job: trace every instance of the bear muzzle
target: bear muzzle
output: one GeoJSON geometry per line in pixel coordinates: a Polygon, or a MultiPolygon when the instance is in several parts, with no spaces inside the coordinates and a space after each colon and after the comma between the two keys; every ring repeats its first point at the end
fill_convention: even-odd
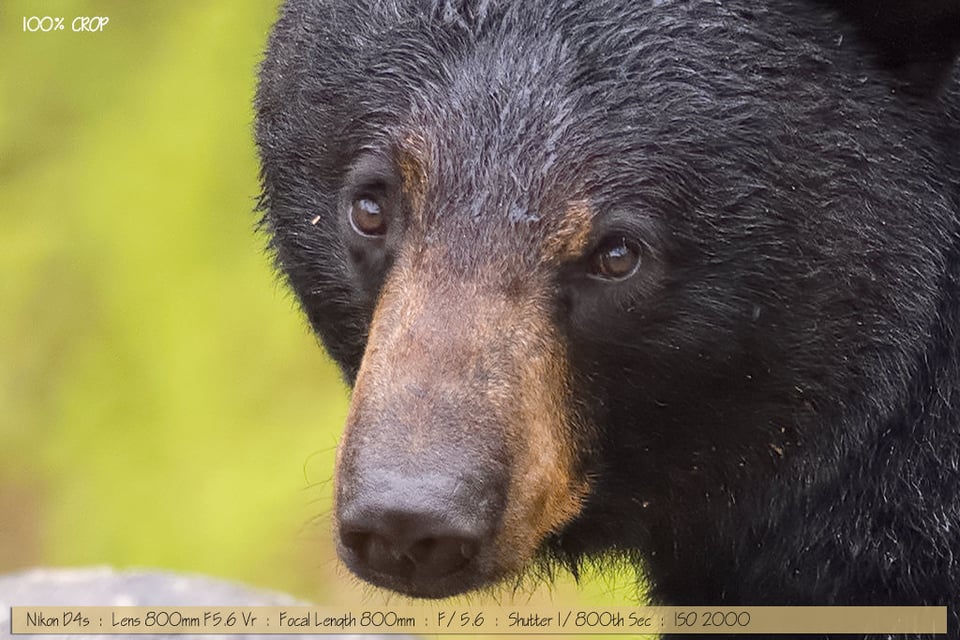
{"type": "Polygon", "coordinates": [[[388,283],[375,312],[364,358],[356,381],[345,432],[338,449],[335,516],[340,557],[356,575],[376,585],[417,597],[445,597],[495,583],[527,567],[549,534],[556,533],[577,514],[587,493],[587,482],[577,468],[574,421],[570,414],[564,353],[545,314],[499,295],[473,290],[452,301],[414,280],[402,286],[388,283]]]}

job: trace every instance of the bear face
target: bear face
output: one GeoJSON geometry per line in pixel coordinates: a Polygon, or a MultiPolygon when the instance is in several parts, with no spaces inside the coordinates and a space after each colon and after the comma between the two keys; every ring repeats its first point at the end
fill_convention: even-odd
{"type": "MultiPolygon", "coordinates": [[[[289,2],[271,37],[257,98],[257,139],[262,159],[264,223],[277,259],[315,329],[355,389],[336,469],[336,520],[340,555],[355,574],[413,597],[443,597],[501,581],[543,558],[575,564],[584,556],[613,552],[643,556],[656,598],[666,602],[837,603],[931,602],[956,591],[958,567],[937,562],[960,548],[922,520],[938,513],[948,527],[960,517],[943,492],[943,460],[958,462],[958,423],[933,415],[956,395],[955,358],[958,168],[957,84],[950,71],[957,31],[937,26],[937,55],[912,56],[904,43],[885,51],[870,38],[887,24],[863,24],[857,3],[841,18],[826,3],[596,2],[572,3],[289,2]],[[890,587],[911,568],[883,559],[906,545],[924,550],[903,562],[932,577],[920,586],[890,587]],[[898,69],[924,64],[923,83],[904,93],[898,69]],[[905,509],[904,464],[927,501],[905,509]],[[943,458],[923,453],[938,442],[943,458]],[[855,565],[876,555],[871,571],[855,565]]],[[[943,15],[960,18],[960,10],[939,2],[943,15]]]]}

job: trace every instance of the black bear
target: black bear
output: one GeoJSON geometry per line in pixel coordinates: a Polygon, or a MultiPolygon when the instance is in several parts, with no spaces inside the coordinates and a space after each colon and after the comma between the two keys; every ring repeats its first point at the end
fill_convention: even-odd
{"type": "Polygon", "coordinates": [[[262,161],[262,208],[272,250],[317,333],[354,388],[334,478],[338,553],[351,570],[366,581],[416,597],[445,597],[512,579],[532,566],[576,568],[588,558],[625,557],[643,568],[653,601],[666,604],[948,605],[951,637],[957,637],[960,565],[960,76],[953,64],[960,41],[960,1],[746,0],[291,0],[283,8],[268,45],[256,100],[256,137],[262,161]]]}

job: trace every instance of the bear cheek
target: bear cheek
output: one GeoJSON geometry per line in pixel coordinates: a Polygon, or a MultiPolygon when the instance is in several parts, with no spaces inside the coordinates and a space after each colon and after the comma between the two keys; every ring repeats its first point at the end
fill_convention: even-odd
{"type": "Polygon", "coordinates": [[[508,432],[509,446],[514,458],[506,508],[496,542],[505,573],[519,568],[528,562],[549,535],[557,533],[578,515],[589,493],[589,483],[580,470],[578,439],[571,412],[566,360],[561,356],[558,342],[551,342],[525,352],[518,360],[522,366],[515,390],[518,394],[514,417],[516,428],[508,432]]]}
{"type": "Polygon", "coordinates": [[[358,576],[378,585],[420,597],[444,597],[489,584],[525,567],[547,536],[576,516],[587,491],[586,481],[577,477],[565,358],[544,314],[520,308],[500,297],[476,294],[443,301],[415,280],[408,286],[387,286],[378,306],[338,454],[336,477],[336,517],[341,558],[358,576]]]}

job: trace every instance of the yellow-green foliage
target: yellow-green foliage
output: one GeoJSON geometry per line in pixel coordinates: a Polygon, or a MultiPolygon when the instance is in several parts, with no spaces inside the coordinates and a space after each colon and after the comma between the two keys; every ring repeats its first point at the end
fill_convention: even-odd
{"type": "Polygon", "coordinates": [[[330,552],[306,523],[328,509],[325,492],[308,486],[328,479],[337,430],[345,411],[346,392],[297,315],[294,302],[270,272],[261,237],[255,236],[256,161],[251,138],[253,74],[275,9],[266,3],[188,2],[3,3],[0,48],[0,190],[0,310],[0,478],[5,510],[21,514],[14,529],[0,527],[5,569],[29,563],[148,565],[242,578],[265,585],[305,591],[313,573],[331,570],[330,552]],[[22,33],[23,15],[65,16],[68,29],[50,33],[22,33]],[[72,16],[105,15],[111,19],[103,33],[71,33],[72,16]]]}

